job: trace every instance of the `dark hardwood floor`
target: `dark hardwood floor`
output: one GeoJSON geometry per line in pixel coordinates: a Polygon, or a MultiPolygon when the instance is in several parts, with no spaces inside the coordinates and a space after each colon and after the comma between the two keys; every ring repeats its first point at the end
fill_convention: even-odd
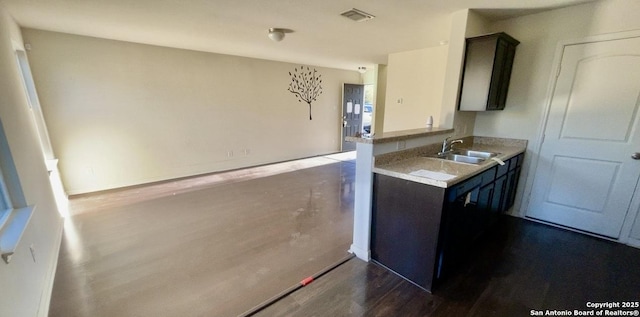
{"type": "Polygon", "coordinates": [[[354,173],[355,162],[324,158],[286,163],[292,171],[280,164],[252,169],[250,173],[236,171],[213,179],[222,179],[211,184],[199,180],[196,187],[161,184],[152,189],[136,188],[130,190],[133,194],[119,192],[82,196],[81,210],[76,210],[66,220],[51,302],[49,316],[108,316],[236,316],[305,278],[345,257],[352,241],[354,173]],[[240,173],[243,177],[240,182],[236,178],[240,173]]]}
{"type": "MultiPolygon", "coordinates": [[[[236,316],[343,258],[352,240],[354,162],[316,158],[315,161],[295,162],[275,167],[268,166],[222,175],[205,176],[173,183],[80,197],[73,202],[76,208],[66,222],[51,302],[50,316],[236,316]]],[[[456,274],[436,287],[432,295],[378,265],[352,259],[313,282],[259,312],[258,316],[531,316],[531,310],[585,309],[586,302],[640,301],[640,250],[584,235],[520,219],[504,216],[469,254],[467,264],[458,268],[456,274]]]]}
{"type": "Polygon", "coordinates": [[[593,310],[586,307],[586,302],[605,302],[640,301],[640,250],[619,244],[505,215],[491,233],[487,234],[468,257],[468,264],[458,268],[455,276],[443,282],[431,295],[378,265],[353,259],[312,283],[259,312],[256,316],[435,316],[439,317],[482,316],[531,316],[531,310],[571,310],[593,310]]]}

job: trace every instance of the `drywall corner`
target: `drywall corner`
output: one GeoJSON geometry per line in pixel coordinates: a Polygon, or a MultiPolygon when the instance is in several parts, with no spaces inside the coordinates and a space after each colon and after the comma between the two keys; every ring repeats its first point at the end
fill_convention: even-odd
{"type": "Polygon", "coordinates": [[[380,65],[376,65],[376,71],[377,75],[376,82],[375,102],[376,102],[374,110],[374,121],[372,125],[371,132],[376,134],[376,131],[384,132],[384,117],[386,105],[385,101],[386,97],[387,85],[387,65],[378,64],[380,65]]]}
{"type": "Polygon", "coordinates": [[[58,236],[62,228],[62,222],[54,199],[36,129],[33,122],[18,67],[15,49],[20,49],[22,41],[18,25],[0,3],[0,75],[4,79],[0,89],[0,117],[3,121],[4,131],[27,204],[38,206],[33,215],[9,264],[1,263],[0,275],[3,291],[0,297],[0,316],[46,316],[50,291],[57,261],[59,242],[58,236]],[[35,252],[30,251],[32,244],[35,252]]]}

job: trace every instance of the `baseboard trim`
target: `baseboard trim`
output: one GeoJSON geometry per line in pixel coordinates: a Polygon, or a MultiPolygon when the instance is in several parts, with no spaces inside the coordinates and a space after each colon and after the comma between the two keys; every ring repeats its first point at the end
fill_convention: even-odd
{"type": "Polygon", "coordinates": [[[640,248],[640,240],[629,237],[626,241],[621,238],[617,239],[593,233],[553,223],[526,216],[520,217],[527,220],[554,227],[578,233],[608,241],[615,242],[621,244],[626,245],[637,248],[640,248]]]}
{"type": "Polygon", "coordinates": [[[66,193],[69,199],[74,199],[89,196],[99,195],[112,193],[151,186],[181,181],[193,178],[203,177],[253,168],[258,168],[270,165],[290,162],[340,154],[345,152],[338,152],[332,151],[322,154],[318,154],[296,158],[272,161],[250,165],[231,168],[224,168],[219,170],[215,170],[207,172],[197,173],[179,176],[157,177],[159,178],[137,180],[136,183],[127,185],[115,185],[115,186],[103,189],[89,189],[83,188],[77,189],[66,189],[66,193]]]}
{"type": "Polygon", "coordinates": [[[365,250],[358,247],[352,244],[348,252],[349,252],[356,255],[358,258],[366,262],[369,262],[371,258],[370,251],[371,250],[365,250]]]}
{"type": "Polygon", "coordinates": [[[639,248],[640,250],[640,239],[637,239],[629,237],[627,242],[627,246],[628,245],[632,247],[639,248]]]}

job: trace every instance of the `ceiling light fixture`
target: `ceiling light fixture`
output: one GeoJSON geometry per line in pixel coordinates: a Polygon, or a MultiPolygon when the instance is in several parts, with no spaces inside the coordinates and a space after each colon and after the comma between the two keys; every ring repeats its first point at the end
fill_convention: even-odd
{"type": "Polygon", "coordinates": [[[294,31],[293,30],[282,28],[270,28],[268,31],[268,37],[272,40],[276,42],[282,41],[284,38],[286,33],[291,33],[294,31]]]}
{"type": "Polygon", "coordinates": [[[367,69],[366,67],[362,66],[360,67],[358,67],[358,72],[362,74],[366,73],[367,69]]]}

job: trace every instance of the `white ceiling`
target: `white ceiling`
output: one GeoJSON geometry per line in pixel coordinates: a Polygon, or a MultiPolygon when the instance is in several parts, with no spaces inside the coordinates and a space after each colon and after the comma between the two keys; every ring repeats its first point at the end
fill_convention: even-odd
{"type": "Polygon", "coordinates": [[[452,12],[466,8],[481,9],[493,18],[502,18],[516,14],[520,15],[585,2],[591,0],[0,0],[21,26],[32,28],[157,45],[321,66],[356,70],[358,66],[369,66],[386,63],[388,54],[439,45],[440,41],[448,39],[452,12]],[[354,22],[339,14],[354,7],[376,16],[372,21],[354,22]],[[266,35],[270,26],[295,30],[281,42],[272,42],[266,35]]]}

